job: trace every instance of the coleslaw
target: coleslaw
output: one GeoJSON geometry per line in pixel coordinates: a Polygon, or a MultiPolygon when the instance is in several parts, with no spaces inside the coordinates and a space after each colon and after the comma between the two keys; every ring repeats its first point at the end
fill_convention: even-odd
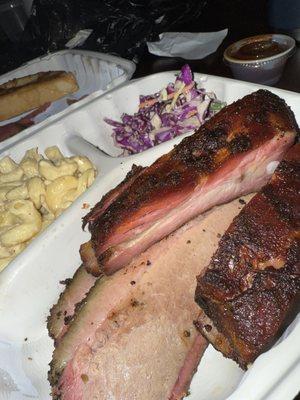
{"type": "Polygon", "coordinates": [[[133,154],[138,153],[185,133],[194,131],[227,104],[217,99],[215,94],[197,86],[190,68],[187,64],[182,67],[180,74],[176,78],[175,83],[170,83],[160,91],[152,95],[140,96],[138,110],[134,115],[123,114],[120,122],[105,118],[104,121],[113,127],[113,131],[112,135],[116,146],[122,148],[125,154],[133,154]]]}

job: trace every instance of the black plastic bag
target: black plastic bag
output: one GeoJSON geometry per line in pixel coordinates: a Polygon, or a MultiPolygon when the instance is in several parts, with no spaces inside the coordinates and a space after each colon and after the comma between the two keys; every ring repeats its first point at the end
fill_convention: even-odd
{"type": "Polygon", "coordinates": [[[195,22],[200,16],[202,11],[208,0],[86,0],[33,0],[32,14],[27,24],[22,40],[19,45],[11,46],[9,51],[2,53],[1,60],[7,56],[6,64],[2,62],[2,69],[9,65],[10,69],[12,64],[19,64],[33,57],[65,48],[66,43],[75,36],[78,31],[84,29],[93,29],[92,34],[80,48],[109,53],[136,60],[146,51],[146,41],[157,40],[159,32],[174,31],[183,26],[189,26],[189,21],[195,22]]]}
{"type": "Polygon", "coordinates": [[[179,25],[193,19],[198,18],[207,0],[132,0],[35,0],[33,7],[34,13],[31,23],[40,30],[41,45],[46,47],[50,52],[60,49],[81,29],[93,29],[93,33],[82,47],[89,49],[120,55],[128,58],[132,58],[143,50],[146,40],[156,39],[159,33],[176,28],[179,25]]]}

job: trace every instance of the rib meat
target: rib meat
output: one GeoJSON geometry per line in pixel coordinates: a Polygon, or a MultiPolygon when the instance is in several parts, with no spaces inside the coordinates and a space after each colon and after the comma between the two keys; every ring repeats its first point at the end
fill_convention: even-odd
{"type": "Polygon", "coordinates": [[[118,270],[151,245],[178,228],[191,219],[215,205],[223,203],[244,194],[258,189],[267,182],[270,172],[266,167],[273,161],[279,161],[287,148],[293,143],[297,128],[294,116],[283,100],[270,92],[264,90],[260,90],[226,107],[202,126],[195,134],[185,139],[169,153],[161,157],[153,164],[140,172],[100,215],[92,211],[96,218],[86,218],[91,234],[91,243],[85,247],[94,251],[93,262],[89,263],[86,256],[83,262],[89,265],[89,271],[96,275],[111,274],[118,270]]]}
{"type": "Polygon", "coordinates": [[[115,188],[113,189],[105,195],[103,197],[87,215],[83,219],[83,227],[84,229],[87,223],[91,224],[99,218],[107,209],[117,197],[127,189],[140,174],[144,169],[143,167],[133,164],[132,168],[126,176],[124,180],[115,188]]]}
{"type": "MultiPolygon", "coordinates": [[[[114,202],[118,198],[131,186],[139,175],[143,172],[144,168],[140,166],[133,165],[131,170],[126,176],[124,180],[114,189],[107,193],[83,219],[83,230],[88,223],[90,227],[97,222],[96,221],[100,219],[106,211],[110,213],[109,208],[114,202]]],[[[80,251],[81,258],[85,268],[90,273],[96,276],[100,276],[101,272],[99,271],[98,262],[93,249],[91,240],[81,246],[80,251]]]]}
{"type": "Polygon", "coordinates": [[[219,350],[226,356],[234,359],[245,369],[263,352],[270,348],[286,327],[300,310],[300,159],[300,143],[291,148],[278,167],[271,180],[248,204],[234,220],[221,240],[219,247],[212,259],[205,274],[199,277],[195,298],[205,314],[201,313],[196,325],[204,336],[219,350]]]}
{"type": "Polygon", "coordinates": [[[53,398],[64,400],[108,400],[112,399],[117,400],[178,400],[184,396],[206,346],[206,341],[198,334],[192,322],[198,316],[198,307],[194,300],[196,276],[209,261],[217,246],[219,234],[224,232],[241,207],[240,203],[236,201],[216,208],[181,228],[174,234],[156,244],[138,257],[127,267],[108,277],[104,276],[99,279],[77,311],[66,334],[57,345],[53,355],[49,377],[53,388],[53,398]]]}

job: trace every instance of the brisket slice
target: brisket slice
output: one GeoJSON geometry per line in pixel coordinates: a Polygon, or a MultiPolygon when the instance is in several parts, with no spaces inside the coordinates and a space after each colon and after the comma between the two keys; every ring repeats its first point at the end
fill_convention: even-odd
{"type": "MultiPolygon", "coordinates": [[[[57,343],[60,340],[67,330],[70,321],[74,313],[77,304],[79,304],[94,284],[97,278],[88,272],[93,270],[94,268],[93,264],[97,263],[90,241],[81,246],[81,255],[84,265],[81,265],[75,273],[72,279],[69,279],[65,289],[61,294],[57,303],[51,308],[50,313],[47,319],[47,326],[49,334],[57,343]]],[[[83,219],[83,229],[87,223],[93,221],[101,215],[121,192],[125,190],[140,173],[144,167],[133,165],[132,168],[128,173],[123,181],[113,189],[107,193],[83,219]]]]}
{"type": "Polygon", "coordinates": [[[61,294],[57,303],[51,308],[50,313],[47,319],[47,326],[49,334],[54,340],[56,344],[60,340],[67,330],[69,324],[75,311],[76,305],[82,298],[81,296],[78,300],[78,292],[83,296],[85,296],[94,284],[97,278],[87,272],[83,266],[80,266],[72,278],[67,280],[65,289],[61,294]]]}
{"type": "Polygon", "coordinates": [[[244,370],[263,352],[269,349],[275,342],[300,309],[300,144],[296,144],[289,151],[274,173],[270,182],[254,197],[234,220],[221,240],[218,249],[214,255],[204,275],[198,277],[198,281],[195,298],[205,314],[201,313],[196,325],[202,334],[219,350],[226,356],[235,359],[244,370]]]}
{"type": "Polygon", "coordinates": [[[96,209],[83,221],[88,224],[91,235],[91,248],[94,253],[93,262],[89,263],[82,250],[83,262],[94,275],[111,274],[126,265],[134,257],[188,221],[215,205],[221,204],[241,195],[258,189],[267,182],[266,165],[272,161],[279,161],[283,153],[293,142],[298,128],[293,114],[282,99],[266,90],[259,90],[226,107],[208,121],[193,135],[185,139],[169,153],[161,157],[149,167],[142,170],[126,184],[126,189],[120,192],[106,208],[98,214],[96,209]]]}
{"type": "Polygon", "coordinates": [[[54,352],[49,377],[53,391],[53,398],[64,400],[102,399],[129,400],[135,399],[152,400],[179,400],[186,394],[191,380],[206,346],[206,342],[193,326],[193,321],[198,315],[198,307],[194,300],[196,276],[209,261],[217,246],[220,234],[224,232],[242,205],[237,201],[218,207],[186,225],[172,235],[156,244],[138,257],[127,267],[108,277],[103,277],[98,280],[78,310],[66,334],[58,344],[54,352]]]}

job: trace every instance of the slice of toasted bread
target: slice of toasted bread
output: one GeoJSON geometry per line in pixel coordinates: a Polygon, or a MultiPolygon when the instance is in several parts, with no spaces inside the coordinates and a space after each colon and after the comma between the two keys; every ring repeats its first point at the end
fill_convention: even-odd
{"type": "Polygon", "coordinates": [[[5,83],[0,86],[0,121],[6,120],[43,105],[46,103],[55,101],[69,94],[76,92],[79,88],[75,77],[72,72],[58,71],[50,71],[48,72],[40,72],[36,74],[14,79],[5,83]]]}

